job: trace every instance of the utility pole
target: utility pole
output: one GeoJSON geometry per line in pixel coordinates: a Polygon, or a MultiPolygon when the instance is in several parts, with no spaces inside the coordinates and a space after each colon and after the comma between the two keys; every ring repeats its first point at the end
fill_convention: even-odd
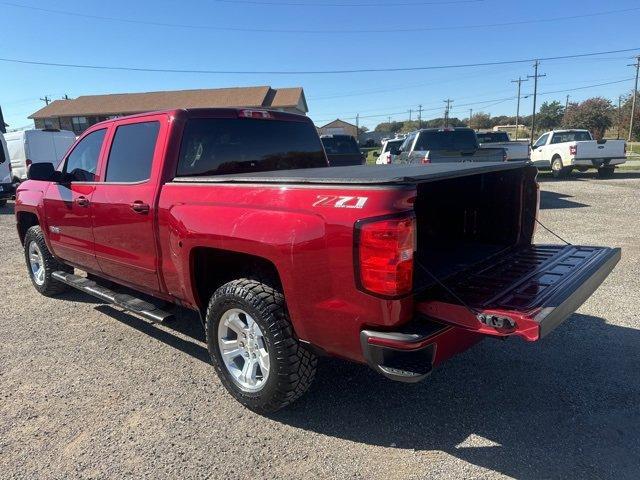
{"type": "Polygon", "coordinates": [[[473,109],[470,108],[469,111],[469,120],[468,124],[469,128],[472,128],[472,121],[473,109]]]}
{"type": "Polygon", "coordinates": [[[46,105],[50,105],[49,104],[51,100],[46,94],[44,97],[45,98],[40,98],[41,101],[44,101],[46,105]]]}
{"type": "Polygon", "coordinates": [[[621,111],[622,95],[619,95],[618,100],[617,122],[617,139],[620,139],[621,129],[622,118],[621,111]]]}
{"type": "Polygon", "coordinates": [[[421,103],[418,108],[418,129],[421,129],[422,127],[422,110],[423,108],[421,103]]]}
{"type": "Polygon", "coordinates": [[[520,103],[521,95],[521,86],[522,82],[525,82],[529,80],[527,79],[523,79],[520,77],[516,80],[512,80],[511,83],[516,83],[518,84],[517,93],[517,102],[516,119],[515,140],[518,140],[519,118],[520,103]]]}
{"type": "Polygon", "coordinates": [[[444,127],[448,127],[449,121],[449,116],[450,106],[453,101],[454,100],[448,99],[447,99],[443,101],[447,104],[446,105],[444,116],[444,127]]]}
{"type": "Polygon", "coordinates": [[[360,131],[359,124],[359,114],[360,113],[356,114],[356,140],[359,144],[359,135],[360,131]]]}
{"type": "Polygon", "coordinates": [[[566,96],[565,107],[565,116],[566,114],[566,113],[568,106],[570,95],[567,94],[566,96]]]}
{"type": "Polygon", "coordinates": [[[636,106],[636,102],[638,94],[638,80],[640,68],[640,54],[636,58],[636,64],[630,64],[627,66],[635,66],[636,68],[635,84],[634,88],[631,113],[630,124],[628,138],[629,143],[632,138],[633,129],[634,125],[634,119],[636,106]]]}
{"type": "Polygon", "coordinates": [[[67,94],[64,94],[63,99],[65,100],[69,100],[69,98],[67,94]]]}
{"type": "Polygon", "coordinates": [[[534,76],[527,75],[528,78],[534,78],[534,83],[533,106],[532,122],[531,135],[531,144],[534,140],[535,124],[536,108],[537,94],[537,90],[538,78],[545,77],[547,76],[544,74],[538,74],[539,61],[537,59],[534,64],[534,76]]]}
{"type": "Polygon", "coordinates": [[[411,123],[412,119],[412,109],[409,109],[408,114],[409,112],[409,120],[411,123]]]}

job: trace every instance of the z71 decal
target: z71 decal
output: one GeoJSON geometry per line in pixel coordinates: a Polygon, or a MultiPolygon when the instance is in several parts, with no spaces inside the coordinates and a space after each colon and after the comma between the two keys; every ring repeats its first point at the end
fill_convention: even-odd
{"type": "Polygon", "coordinates": [[[367,197],[345,196],[317,195],[317,201],[313,203],[313,206],[322,206],[339,208],[362,209],[369,198],[367,197]]]}

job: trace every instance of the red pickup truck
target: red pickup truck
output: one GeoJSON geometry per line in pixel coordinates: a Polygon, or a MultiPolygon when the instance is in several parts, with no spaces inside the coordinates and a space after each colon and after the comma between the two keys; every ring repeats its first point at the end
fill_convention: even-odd
{"type": "Polygon", "coordinates": [[[315,373],[317,355],[330,355],[368,364],[387,378],[411,383],[425,378],[435,366],[486,337],[518,336],[530,341],[538,340],[570,315],[600,285],[620,258],[620,249],[585,246],[532,244],[539,204],[535,168],[518,162],[330,167],[315,128],[307,117],[265,110],[209,109],[165,111],[110,120],[91,127],[80,137],[59,166],[34,164],[16,194],[17,227],[32,283],[41,294],[54,295],[71,286],[154,322],[170,321],[173,307],[188,308],[200,313],[212,361],[223,384],[243,405],[260,412],[272,412],[294,401],[306,391],[315,373]]]}

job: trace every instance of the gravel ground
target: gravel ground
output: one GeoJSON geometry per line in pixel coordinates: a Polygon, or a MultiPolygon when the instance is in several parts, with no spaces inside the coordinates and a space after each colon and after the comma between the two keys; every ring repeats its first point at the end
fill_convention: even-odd
{"type": "MultiPolygon", "coordinates": [[[[75,292],[53,300],[38,296],[27,278],[22,251],[15,232],[12,203],[0,211],[0,312],[0,478],[113,478],[128,477],[159,478],[429,478],[638,478],[640,470],[640,210],[640,173],[618,172],[612,180],[597,180],[588,173],[569,181],[542,180],[542,221],[574,243],[623,246],[623,259],[599,291],[568,321],[539,343],[486,341],[435,371],[429,380],[417,385],[396,384],[378,376],[365,367],[332,360],[322,360],[316,382],[307,396],[287,410],[267,419],[243,409],[227,395],[208,363],[202,332],[197,323],[186,317],[166,326],[155,326],[75,292]]],[[[539,231],[539,242],[552,240],[539,231]]]]}

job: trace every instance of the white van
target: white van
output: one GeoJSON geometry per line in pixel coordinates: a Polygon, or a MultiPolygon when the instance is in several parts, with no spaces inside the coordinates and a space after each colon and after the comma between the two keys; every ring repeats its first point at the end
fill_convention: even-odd
{"type": "Polygon", "coordinates": [[[14,186],[12,180],[9,155],[8,152],[6,142],[2,133],[0,133],[0,207],[4,206],[9,198],[14,194],[14,186]]]}
{"type": "Polygon", "coordinates": [[[5,134],[5,138],[10,156],[12,173],[14,181],[19,181],[26,180],[27,176],[27,167],[33,163],[48,162],[52,163],[56,166],[70,147],[75,142],[76,137],[73,132],[64,130],[50,129],[38,130],[34,129],[9,133],[5,134]]]}

